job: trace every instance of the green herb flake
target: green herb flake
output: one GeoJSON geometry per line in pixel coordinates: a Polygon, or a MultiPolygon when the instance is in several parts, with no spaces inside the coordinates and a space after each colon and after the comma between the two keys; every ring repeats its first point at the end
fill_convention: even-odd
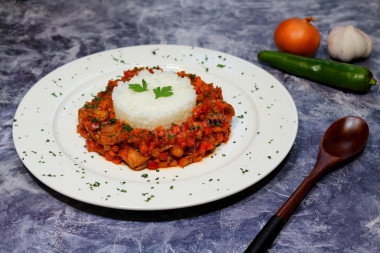
{"type": "Polygon", "coordinates": [[[94,98],[92,98],[96,101],[100,101],[105,99],[102,97],[94,96],[94,98]]]}
{"type": "Polygon", "coordinates": [[[247,169],[240,168],[241,171],[243,175],[248,172],[250,171],[247,169]]]}
{"type": "Polygon", "coordinates": [[[134,128],[129,125],[124,123],[123,122],[123,126],[122,130],[127,130],[125,131],[131,132],[133,129],[134,128]]]}
{"type": "Polygon", "coordinates": [[[145,202],[149,202],[149,201],[156,196],[152,195],[146,199],[145,202]]]}
{"type": "Polygon", "coordinates": [[[168,97],[172,95],[173,95],[173,93],[172,86],[166,86],[164,87],[158,87],[154,89],[153,90],[156,96],[155,99],[159,98],[160,97],[168,97]]]}
{"type": "Polygon", "coordinates": [[[148,85],[144,79],[142,81],[142,86],[139,84],[129,84],[129,89],[131,89],[135,91],[136,92],[143,92],[149,90],[147,89],[147,85],[148,85]]]}
{"type": "Polygon", "coordinates": [[[87,183],[89,186],[90,190],[93,190],[94,187],[99,187],[100,185],[100,183],[96,181],[97,182],[92,183],[94,184],[88,183],[87,183]]]}

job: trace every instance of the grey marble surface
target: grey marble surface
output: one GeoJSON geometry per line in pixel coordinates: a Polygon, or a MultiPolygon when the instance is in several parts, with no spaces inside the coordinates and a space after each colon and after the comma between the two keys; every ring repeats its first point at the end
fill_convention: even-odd
{"type": "Polygon", "coordinates": [[[0,107],[1,111],[0,140],[0,252],[243,252],[253,238],[299,184],[314,165],[320,140],[325,130],[334,120],[347,115],[361,116],[370,125],[370,136],[367,147],[360,157],[343,168],[328,175],[315,186],[290,219],[269,252],[380,252],[380,164],[379,160],[380,112],[379,84],[366,94],[356,94],[342,91],[286,74],[258,62],[256,55],[259,51],[267,49],[276,50],[272,38],[275,27],[285,18],[313,16],[317,19],[316,25],[321,33],[322,41],[316,57],[327,58],[326,37],[333,26],[351,24],[367,32],[374,42],[374,50],[369,58],[355,63],[370,68],[376,78],[380,79],[380,0],[298,1],[228,1],[46,1],[0,1],[0,107]],[[93,206],[73,200],[46,187],[30,174],[16,153],[12,138],[12,122],[17,107],[25,94],[37,81],[56,68],[86,55],[110,49],[143,44],[169,44],[188,45],[217,50],[240,57],[262,67],[281,81],[291,94],[297,106],[299,118],[299,130],[293,148],[285,160],[272,174],[243,192],[214,203],[179,210],[152,212],[122,211],[93,206]]]}

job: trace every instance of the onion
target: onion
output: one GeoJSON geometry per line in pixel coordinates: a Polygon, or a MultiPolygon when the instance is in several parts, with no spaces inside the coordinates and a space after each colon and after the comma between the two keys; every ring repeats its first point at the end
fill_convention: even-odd
{"type": "Polygon", "coordinates": [[[308,17],[303,20],[296,18],[287,19],[279,24],[275,31],[274,36],[275,45],[276,44],[280,51],[291,53],[303,56],[312,56],[316,52],[319,47],[321,38],[318,29],[308,22],[316,20],[312,17],[308,17]]]}

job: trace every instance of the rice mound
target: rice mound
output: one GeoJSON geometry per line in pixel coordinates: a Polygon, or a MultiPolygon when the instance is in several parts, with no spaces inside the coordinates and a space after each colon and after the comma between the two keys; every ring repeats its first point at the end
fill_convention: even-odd
{"type": "Polygon", "coordinates": [[[188,78],[181,78],[174,72],[169,71],[165,72],[156,69],[152,75],[148,70],[144,70],[126,82],[119,81],[117,86],[113,89],[112,99],[116,118],[122,121],[126,121],[130,125],[135,128],[141,128],[153,130],[159,126],[166,128],[170,127],[172,123],[183,123],[191,114],[193,109],[196,105],[196,93],[188,78]],[[157,87],[164,87],[171,86],[173,95],[166,97],[160,97],[156,99],[153,89],[157,87]],[[129,84],[142,84],[143,78],[147,84],[147,91],[141,92],[137,92],[129,88],[129,84]]]}

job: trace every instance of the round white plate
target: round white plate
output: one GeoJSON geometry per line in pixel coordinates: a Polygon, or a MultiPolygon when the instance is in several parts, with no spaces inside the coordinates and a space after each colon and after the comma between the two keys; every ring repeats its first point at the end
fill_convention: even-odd
{"type": "Polygon", "coordinates": [[[296,107],[290,95],[281,83],[262,69],[242,59],[220,52],[196,47],[169,45],[147,45],[116,49],[87,56],[67,64],[51,72],[34,85],[22,100],[15,115],[13,125],[13,138],[18,154],[29,171],[44,184],[58,192],[74,199],[96,205],[120,209],[137,210],[158,210],[179,208],[197,205],[220,199],[238,192],[252,185],[262,179],[279,165],[289,152],[294,142],[298,127],[298,119],[296,107]],[[213,154],[202,161],[183,168],[172,168],[153,171],[149,170],[133,171],[125,165],[114,165],[95,153],[89,153],[84,146],[86,141],[76,133],[77,110],[100,91],[104,90],[109,79],[118,79],[125,70],[143,66],[152,67],[158,65],[166,71],[183,71],[198,75],[206,82],[222,88],[224,100],[233,105],[236,115],[232,121],[232,130],[229,143],[220,145],[213,154]]]}

